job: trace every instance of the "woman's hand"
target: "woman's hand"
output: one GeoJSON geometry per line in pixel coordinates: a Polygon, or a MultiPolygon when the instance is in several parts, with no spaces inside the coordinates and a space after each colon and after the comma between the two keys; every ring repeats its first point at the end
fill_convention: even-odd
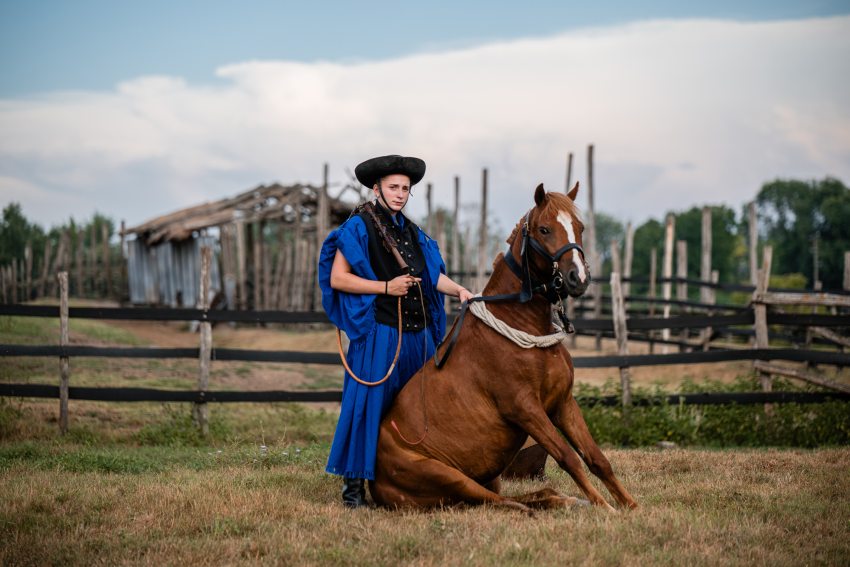
{"type": "Polygon", "coordinates": [[[461,303],[463,303],[467,301],[473,297],[473,295],[470,291],[465,288],[461,287],[458,292],[458,298],[461,303]]]}
{"type": "Polygon", "coordinates": [[[421,281],[421,278],[417,278],[410,275],[400,275],[387,283],[387,294],[394,296],[405,296],[408,292],[411,286],[421,281]]]}

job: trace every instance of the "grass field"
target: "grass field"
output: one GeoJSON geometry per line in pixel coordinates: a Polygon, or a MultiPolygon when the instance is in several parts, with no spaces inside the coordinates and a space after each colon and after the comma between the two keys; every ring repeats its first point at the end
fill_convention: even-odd
{"type": "MultiPolygon", "coordinates": [[[[612,514],[599,509],[579,508],[539,513],[533,518],[500,509],[464,507],[417,513],[373,509],[350,512],[339,505],[339,479],[322,473],[336,419],[335,408],[281,404],[213,405],[211,438],[200,439],[191,424],[188,404],[71,402],[71,432],[62,438],[57,433],[57,400],[0,399],[0,565],[168,564],[173,565],[271,564],[280,565],[643,565],[850,565],[850,448],[735,450],[675,449],[605,449],[618,474],[641,505],[637,510],[612,514]]],[[[191,361],[123,361],[107,359],[76,359],[72,361],[72,384],[194,388],[196,364],[191,361]]],[[[212,382],[215,388],[296,388],[339,387],[337,368],[236,363],[214,364],[212,382]]],[[[198,339],[178,325],[72,322],[72,341],[82,344],[191,345],[198,339]]],[[[243,348],[333,349],[327,331],[285,331],[215,328],[216,345],[243,348]]],[[[52,321],[0,317],[0,342],[55,343],[58,330],[52,321]]],[[[0,381],[56,383],[58,363],[53,359],[0,359],[0,381]]],[[[570,478],[549,462],[547,484],[569,495],[580,495],[570,478]]],[[[529,492],[541,483],[506,482],[505,493],[529,492]]],[[[680,376],[665,368],[659,381],[673,386],[680,376]]],[[[729,375],[747,369],[728,367],[729,375]]],[[[690,378],[702,369],[688,368],[690,378]]]]}

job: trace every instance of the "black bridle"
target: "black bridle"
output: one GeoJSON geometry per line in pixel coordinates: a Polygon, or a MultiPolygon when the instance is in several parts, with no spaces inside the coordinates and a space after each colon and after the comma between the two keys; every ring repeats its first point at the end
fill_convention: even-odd
{"type": "Polygon", "coordinates": [[[470,302],[512,302],[525,303],[531,300],[535,294],[539,294],[546,298],[550,304],[558,304],[557,312],[566,332],[574,332],[572,325],[567,317],[563,302],[568,294],[565,279],[558,265],[561,257],[568,252],[575,250],[581,253],[583,263],[587,264],[582,246],[576,243],[567,243],[551,255],[542,244],[529,234],[529,225],[531,209],[525,216],[521,229],[520,258],[519,264],[512,254],[513,240],[504,256],[505,264],[521,280],[521,290],[517,293],[473,297],[462,304],[460,312],[442,359],[438,358],[438,350],[446,343],[445,339],[435,350],[434,358],[436,367],[440,369],[445,364],[455,345],[470,302]],[[551,279],[547,282],[541,282],[531,271],[529,256],[530,249],[552,263],[551,279]]]}

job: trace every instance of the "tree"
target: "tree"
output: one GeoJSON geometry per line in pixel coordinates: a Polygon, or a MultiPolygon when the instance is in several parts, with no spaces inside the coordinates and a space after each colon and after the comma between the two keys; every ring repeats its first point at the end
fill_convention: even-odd
{"type": "Polygon", "coordinates": [[[778,274],[799,272],[806,276],[811,286],[814,281],[813,250],[816,239],[818,243],[819,266],[819,277],[826,289],[839,289],[842,284],[844,251],[850,250],[850,190],[839,179],[827,178],[821,181],[776,180],[764,185],[756,197],[762,237],[773,246],[773,272],[778,274]]]}
{"type": "Polygon", "coordinates": [[[2,218],[0,222],[0,265],[7,265],[13,260],[24,260],[26,245],[29,241],[33,248],[34,258],[39,258],[43,255],[42,251],[45,239],[44,231],[38,226],[29,222],[23,214],[22,209],[19,203],[12,202],[3,209],[2,218]]]}

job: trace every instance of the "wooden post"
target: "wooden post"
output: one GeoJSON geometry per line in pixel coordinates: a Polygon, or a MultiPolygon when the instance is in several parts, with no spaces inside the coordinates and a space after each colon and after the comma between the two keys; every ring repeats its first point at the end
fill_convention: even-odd
{"type": "Polygon", "coordinates": [[[25,297],[25,301],[28,301],[32,299],[32,282],[33,260],[32,242],[28,241],[25,247],[25,279],[24,283],[25,297]]]}
{"type": "Polygon", "coordinates": [[[754,201],[748,204],[749,234],[749,262],[751,285],[756,286],[758,282],[758,275],[757,271],[758,255],[757,249],[758,245],[758,235],[757,226],[756,205],[754,201]]]}
{"type": "MultiPolygon", "coordinates": [[[[668,214],[666,220],[664,250],[662,273],[662,278],[665,280],[662,286],[662,294],[665,301],[663,309],[663,317],[666,319],[670,317],[670,307],[669,300],[671,299],[672,289],[671,281],[672,275],[673,253],[673,244],[675,225],[675,219],[672,214],[668,214]]],[[[666,328],[662,330],[662,339],[666,341],[670,339],[670,329],[666,328]]],[[[662,345],[662,353],[667,354],[669,351],[668,344],[662,345]]]]}
{"type": "Polygon", "coordinates": [[[92,221],[89,226],[89,244],[87,252],[87,276],[89,291],[92,296],[97,296],[97,290],[98,289],[97,280],[98,274],[96,256],[97,258],[96,243],[96,229],[94,221],[92,221]]]}
{"type": "Polygon", "coordinates": [[[45,249],[42,264],[42,273],[40,279],[38,297],[45,297],[48,276],[52,250],[52,242],[50,238],[46,238],[45,249]]]}
{"type": "Polygon", "coordinates": [[[317,227],[317,235],[316,240],[319,246],[323,243],[330,231],[331,218],[330,217],[330,207],[328,195],[329,175],[329,167],[326,162],[323,167],[323,181],[318,196],[316,225],[317,227]]]}
{"type": "MultiPolygon", "coordinates": [[[[612,312],[618,355],[623,356],[628,356],[628,336],[626,318],[625,304],[621,286],[621,280],[619,272],[612,272],[610,280],[612,299],[612,312]]],[[[628,366],[621,366],[619,369],[620,373],[622,393],[622,402],[624,410],[628,409],[632,404],[630,381],[630,371],[628,366]]]]}
{"type": "Polygon", "coordinates": [[[620,254],[619,242],[615,239],[611,239],[610,244],[610,250],[612,262],[612,273],[615,272],[618,274],[618,282],[621,281],[619,276],[622,272],[622,264],[620,254]]]}
{"type": "Polygon", "coordinates": [[[480,216],[478,250],[476,277],[476,284],[475,291],[482,292],[486,281],[485,275],[486,269],[487,241],[487,168],[482,169],[482,198],[480,216]]]}
{"type": "Polygon", "coordinates": [[[252,223],[253,241],[253,310],[261,310],[262,300],[261,296],[262,290],[262,275],[263,271],[262,260],[262,246],[264,222],[261,221],[252,223]]]}
{"type": "MultiPolygon", "coordinates": [[[[766,245],[763,250],[762,255],[762,268],[759,272],[759,276],[756,288],[753,294],[752,303],[754,308],[755,328],[755,345],[757,349],[765,349],[769,347],[769,342],[767,320],[767,306],[762,296],[767,292],[771,270],[772,256],[772,246],[766,245]]],[[[767,372],[759,371],[760,380],[763,391],[772,391],[772,380],[771,375],[767,372]]]]}
{"type": "MultiPolygon", "coordinates": [[[[702,208],[701,243],[701,252],[700,275],[701,281],[706,282],[711,278],[712,232],[712,217],[710,207],[706,206],[702,208]]],[[[709,303],[709,298],[713,288],[702,286],[700,288],[700,301],[703,303],[709,303]]]]}
{"type": "Polygon", "coordinates": [[[75,257],[75,269],[76,291],[77,297],[84,297],[85,295],[83,263],[84,265],[84,231],[81,227],[77,232],[76,238],[75,257]]]}
{"type": "Polygon", "coordinates": [[[459,240],[460,236],[459,223],[460,193],[460,187],[459,176],[454,176],[454,205],[452,221],[452,227],[451,264],[452,277],[457,281],[463,285],[462,281],[457,274],[461,271],[460,252],[460,244],[459,240]]]}
{"type": "Polygon", "coordinates": [[[247,267],[245,233],[245,222],[241,219],[237,219],[235,223],[236,231],[236,247],[238,278],[238,301],[239,309],[243,310],[247,309],[247,267]]]}
{"type": "Polygon", "coordinates": [[[434,237],[433,205],[432,198],[432,183],[426,183],[426,200],[427,210],[426,231],[429,236],[434,237]]]}
{"type": "MultiPolygon", "coordinates": [[[[64,435],[68,429],[68,410],[70,367],[68,356],[60,356],[60,377],[59,396],[60,400],[59,417],[59,421],[60,433],[64,435]]],[[[68,294],[68,273],[63,271],[57,275],[60,293],[60,346],[65,347],[69,345],[68,294]]]]}
{"type": "MultiPolygon", "coordinates": [[[[207,321],[201,321],[199,327],[200,342],[199,349],[199,369],[198,390],[205,393],[209,387],[210,366],[212,342],[211,322],[207,321]]],[[[201,249],[201,271],[199,297],[199,309],[209,310],[210,272],[212,251],[210,247],[204,245],[201,249]]],[[[193,418],[203,437],[209,436],[209,407],[205,401],[194,403],[193,410],[193,418]]]]}
{"type": "Polygon", "coordinates": [[[8,298],[7,291],[6,270],[7,272],[6,266],[0,266],[0,297],[3,304],[9,303],[8,298]]]}
{"type": "MultiPolygon", "coordinates": [[[[59,242],[51,273],[57,274],[61,271],[64,271],[64,261],[66,241],[64,233],[59,235],[59,242]]],[[[52,297],[56,291],[59,279],[55,280],[51,278],[49,280],[49,288],[48,292],[52,297]]]]}
{"type": "MultiPolygon", "coordinates": [[[[271,297],[273,270],[271,248],[265,238],[263,238],[262,250],[263,254],[262,262],[263,266],[263,292],[262,307],[265,311],[271,309],[271,297]]],[[[273,240],[275,223],[269,223],[270,240],[273,240]]]]}
{"type": "MultiPolygon", "coordinates": [[[[601,270],[600,257],[597,249],[597,245],[594,202],[594,186],[593,173],[594,145],[589,143],[587,151],[587,160],[588,208],[586,218],[587,241],[589,244],[589,253],[591,265],[591,271],[596,270],[601,270]]],[[[591,293],[593,297],[593,316],[597,319],[601,317],[602,303],[602,288],[599,279],[593,279],[591,285],[591,293]]],[[[595,332],[595,350],[601,350],[601,332],[595,332]]]]}
{"type": "Polygon", "coordinates": [[[109,239],[109,228],[106,222],[101,224],[102,253],[103,259],[103,267],[105,278],[105,297],[108,298],[112,296],[112,284],[110,258],[109,239]]]}
{"type": "Polygon", "coordinates": [[[843,286],[843,290],[850,291],[850,251],[845,251],[844,256],[843,286]]]}
{"type": "MultiPolygon", "coordinates": [[[[687,279],[687,242],[684,240],[677,240],[677,277],[680,281],[677,282],[677,300],[682,301],[687,301],[688,297],[687,287],[687,283],[681,280],[687,279]]],[[[685,341],[689,335],[689,329],[683,328],[680,333],[680,340],[685,341]]],[[[686,307],[679,307],[679,313],[685,311],[686,307]]],[[[685,348],[680,345],[680,352],[685,348]]]]}
{"type": "Polygon", "coordinates": [[[120,275],[119,281],[120,297],[126,292],[129,293],[128,270],[127,262],[126,239],[126,224],[124,220],[121,220],[119,257],[120,265],[119,271],[120,275]]]}
{"type": "MultiPolygon", "coordinates": [[[[628,222],[626,227],[625,244],[625,253],[623,269],[623,279],[629,280],[632,276],[633,254],[633,250],[634,230],[631,222],[628,222]]],[[[631,292],[631,282],[627,281],[622,282],[623,294],[625,298],[628,298],[631,292]]]]}
{"type": "MultiPolygon", "coordinates": [[[[652,300],[656,299],[657,269],[657,248],[653,247],[651,250],[650,265],[650,272],[648,296],[652,300]]],[[[654,342],[652,339],[656,332],[650,329],[649,334],[650,338],[649,349],[651,355],[654,351],[654,342]]],[[[654,317],[656,309],[655,310],[656,303],[650,300],[648,309],[650,317],[654,317]]]]}
{"type": "MultiPolygon", "coordinates": [[[[709,351],[709,346],[713,332],[713,328],[710,326],[704,329],[702,344],[703,351],[709,351]]],[[[707,303],[716,304],[716,288],[713,287],[708,289],[707,303]]],[[[717,284],[719,280],[719,272],[716,270],[711,270],[710,281],[713,284],[717,284]]],[[[715,311],[714,309],[708,309],[708,315],[714,315],[715,311]]]]}
{"type": "Polygon", "coordinates": [[[813,286],[817,286],[820,281],[819,276],[819,237],[816,233],[813,240],[813,286]]]}
{"type": "Polygon", "coordinates": [[[10,269],[11,293],[11,303],[18,303],[18,272],[17,265],[18,263],[16,258],[12,258],[10,269]]]}
{"type": "Polygon", "coordinates": [[[573,153],[569,151],[567,158],[566,176],[565,189],[565,193],[569,193],[571,189],[572,168],[573,160],[573,153]]]}

